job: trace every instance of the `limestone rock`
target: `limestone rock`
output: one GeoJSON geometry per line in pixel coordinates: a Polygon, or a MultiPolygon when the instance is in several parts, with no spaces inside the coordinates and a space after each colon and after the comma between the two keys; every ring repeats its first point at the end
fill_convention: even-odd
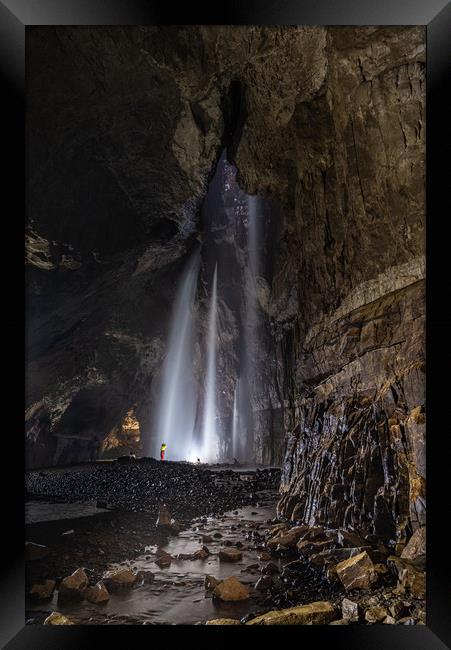
{"type": "Polygon", "coordinates": [[[365,613],[365,620],[369,623],[378,623],[383,621],[388,616],[388,612],[384,607],[380,606],[373,606],[368,609],[365,613]]]}
{"type": "Polygon", "coordinates": [[[358,603],[350,600],[351,599],[344,598],[342,602],[342,615],[343,619],[347,619],[352,622],[358,622],[360,617],[360,607],[358,603]]]}
{"type": "Polygon", "coordinates": [[[219,560],[227,562],[237,562],[241,560],[243,556],[242,552],[235,548],[225,548],[219,551],[219,560]]]}
{"type": "Polygon", "coordinates": [[[42,583],[38,583],[33,585],[28,594],[33,598],[41,600],[45,600],[51,598],[53,594],[56,584],[55,580],[47,579],[42,583]]]}
{"type": "Polygon", "coordinates": [[[58,612],[54,611],[45,619],[43,625],[73,625],[75,624],[72,619],[58,612]]]}
{"type": "Polygon", "coordinates": [[[358,589],[366,589],[372,586],[375,581],[374,565],[366,551],[365,551],[336,565],[337,574],[343,585],[347,590],[358,589]]]}
{"type": "Polygon", "coordinates": [[[136,582],[138,578],[136,574],[131,569],[127,568],[123,569],[117,568],[105,572],[102,578],[102,581],[109,591],[113,591],[132,587],[136,582]]]}
{"type": "Polygon", "coordinates": [[[279,610],[270,611],[247,622],[246,625],[305,625],[309,624],[318,625],[329,623],[335,615],[335,611],[333,606],[330,602],[324,601],[319,601],[305,605],[279,610]]]}
{"type": "Polygon", "coordinates": [[[110,596],[103,582],[99,582],[94,585],[88,586],[84,591],[84,598],[88,601],[95,604],[99,604],[104,603],[109,601],[110,596]]]}
{"type": "Polygon", "coordinates": [[[231,602],[246,600],[249,598],[249,591],[247,587],[241,583],[238,579],[233,576],[231,576],[218,583],[213,591],[213,596],[223,601],[233,601],[231,602]]]}
{"type": "Polygon", "coordinates": [[[239,620],[235,619],[225,618],[221,618],[223,619],[212,619],[206,622],[206,625],[239,625],[241,624],[239,620]]]}
{"type": "Polygon", "coordinates": [[[59,585],[58,594],[58,600],[83,600],[84,596],[84,591],[88,585],[88,578],[83,568],[79,568],[70,575],[64,578],[59,585]]]}

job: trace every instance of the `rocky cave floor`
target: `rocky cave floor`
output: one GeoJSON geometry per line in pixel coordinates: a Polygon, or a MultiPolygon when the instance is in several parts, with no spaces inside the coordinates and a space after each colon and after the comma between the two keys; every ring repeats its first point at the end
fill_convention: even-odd
{"type": "Polygon", "coordinates": [[[425,571],[424,541],[414,534],[405,549],[391,548],[371,539],[362,539],[355,531],[335,530],[279,519],[276,514],[280,471],[275,468],[262,469],[220,466],[197,466],[186,463],[126,459],[114,462],[99,462],[78,466],[29,472],[26,477],[27,502],[26,555],[27,624],[357,624],[425,624],[425,571]]]}

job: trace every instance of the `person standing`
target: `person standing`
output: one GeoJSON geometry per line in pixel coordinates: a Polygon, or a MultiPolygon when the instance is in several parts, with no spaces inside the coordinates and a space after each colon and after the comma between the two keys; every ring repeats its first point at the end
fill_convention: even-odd
{"type": "Polygon", "coordinates": [[[167,447],[168,446],[164,443],[161,444],[160,453],[160,458],[162,462],[164,460],[165,452],[167,447]]]}

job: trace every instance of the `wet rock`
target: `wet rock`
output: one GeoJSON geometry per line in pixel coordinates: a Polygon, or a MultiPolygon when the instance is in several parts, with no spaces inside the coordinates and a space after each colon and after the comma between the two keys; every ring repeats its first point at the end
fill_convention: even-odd
{"type": "Polygon", "coordinates": [[[213,542],[213,537],[210,535],[202,535],[201,540],[203,544],[205,544],[213,542]]]}
{"type": "Polygon", "coordinates": [[[265,591],[269,589],[271,587],[273,583],[273,579],[271,575],[264,575],[259,578],[255,585],[255,589],[259,591],[265,591]]]}
{"type": "Polygon", "coordinates": [[[141,582],[142,583],[150,583],[154,581],[155,577],[154,573],[148,570],[139,570],[137,573],[137,580],[141,582]]]}
{"type": "Polygon", "coordinates": [[[239,625],[241,624],[240,620],[224,618],[225,619],[213,619],[206,622],[206,625],[239,625]]]}
{"type": "Polygon", "coordinates": [[[232,601],[230,602],[246,600],[249,598],[249,589],[244,585],[235,577],[231,576],[217,584],[213,591],[213,596],[223,601],[232,601]]]}
{"type": "Polygon", "coordinates": [[[64,578],[59,585],[58,594],[58,601],[65,600],[83,600],[84,596],[84,591],[88,584],[89,580],[83,568],[79,568],[70,575],[64,578]]]}
{"type": "Polygon", "coordinates": [[[45,619],[43,625],[75,625],[75,622],[70,618],[60,613],[61,612],[54,611],[45,619]]]}
{"type": "Polygon", "coordinates": [[[274,610],[252,619],[245,624],[250,625],[304,625],[308,624],[319,625],[328,623],[335,617],[335,611],[333,606],[330,602],[324,601],[318,601],[309,604],[280,610],[274,610]]]}
{"type": "Polygon", "coordinates": [[[263,574],[273,575],[281,572],[279,568],[278,565],[273,562],[270,562],[264,566],[261,570],[262,575],[263,574]]]}
{"type": "Polygon", "coordinates": [[[358,622],[360,617],[360,607],[358,603],[346,598],[344,598],[342,602],[342,617],[352,622],[358,622]]]}
{"type": "Polygon", "coordinates": [[[405,547],[401,554],[402,559],[414,560],[426,557],[426,526],[425,526],[416,530],[405,547]]]}
{"type": "Polygon", "coordinates": [[[29,592],[30,597],[37,600],[44,600],[49,599],[52,597],[56,584],[55,580],[48,579],[41,583],[34,584],[31,588],[29,592]]]}
{"type": "Polygon", "coordinates": [[[369,623],[378,623],[383,621],[388,615],[388,611],[384,607],[380,606],[373,606],[368,609],[365,613],[365,620],[369,623]]]}
{"type": "Polygon", "coordinates": [[[396,619],[391,616],[387,616],[382,622],[383,624],[392,625],[396,624],[396,619]]]}
{"type": "Polygon", "coordinates": [[[206,590],[208,591],[212,591],[218,585],[220,581],[216,578],[215,577],[210,575],[206,575],[204,585],[206,590]]]}
{"type": "Polygon", "coordinates": [[[87,587],[84,591],[84,597],[87,601],[95,604],[99,604],[104,603],[109,601],[110,597],[108,591],[103,582],[98,582],[97,584],[87,587]]]}
{"type": "Polygon", "coordinates": [[[32,561],[39,560],[45,558],[49,554],[49,550],[47,546],[39,544],[32,542],[25,542],[25,561],[32,561]]]}
{"type": "Polygon", "coordinates": [[[223,537],[223,535],[221,533],[217,532],[215,533],[214,533],[213,537],[217,539],[219,539],[223,537]]]}
{"type": "Polygon", "coordinates": [[[241,560],[243,556],[242,552],[235,548],[225,548],[219,551],[219,559],[226,562],[237,562],[241,560]]]}
{"type": "Polygon", "coordinates": [[[336,565],[337,574],[344,587],[348,590],[357,589],[367,589],[375,583],[375,575],[373,562],[364,550],[362,553],[343,561],[336,565]]]}
{"type": "Polygon", "coordinates": [[[139,577],[131,569],[127,568],[125,569],[113,569],[104,573],[102,580],[106,587],[111,591],[130,588],[135,584],[139,577]]]}
{"type": "Polygon", "coordinates": [[[208,556],[209,558],[210,553],[207,547],[203,546],[202,548],[197,551],[193,554],[193,559],[198,559],[205,560],[208,556]]]}
{"type": "Polygon", "coordinates": [[[267,541],[267,545],[269,549],[275,549],[279,547],[283,547],[288,549],[295,547],[300,538],[306,531],[306,526],[298,526],[300,527],[295,527],[289,530],[283,530],[278,533],[267,541]]]}
{"type": "Polygon", "coordinates": [[[257,563],[253,563],[255,564],[251,564],[246,567],[246,570],[252,570],[250,571],[261,568],[259,567],[261,566],[257,563]]]}
{"type": "Polygon", "coordinates": [[[257,558],[258,556],[259,560],[264,561],[270,560],[271,556],[268,552],[264,551],[257,553],[257,558]]]}

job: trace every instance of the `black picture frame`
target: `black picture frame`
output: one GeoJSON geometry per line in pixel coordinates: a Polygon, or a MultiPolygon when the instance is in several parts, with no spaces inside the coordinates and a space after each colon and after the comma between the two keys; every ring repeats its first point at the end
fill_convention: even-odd
{"type": "MultiPolygon", "coordinates": [[[[23,223],[25,187],[24,143],[25,105],[25,34],[27,26],[40,25],[237,24],[372,25],[426,25],[427,41],[427,303],[428,499],[427,626],[304,626],[300,628],[173,626],[163,628],[130,626],[98,627],[59,627],[25,626],[23,545],[24,539],[24,441],[22,436],[23,376],[8,388],[11,398],[19,396],[14,429],[8,439],[7,471],[1,471],[4,482],[2,512],[4,545],[1,578],[0,644],[9,650],[100,647],[112,643],[132,648],[139,643],[186,643],[191,634],[196,645],[220,646],[232,643],[261,643],[276,634],[271,642],[284,642],[287,635],[307,648],[326,642],[335,648],[440,650],[451,646],[451,603],[450,558],[446,530],[447,519],[448,455],[442,451],[449,432],[446,415],[447,382],[439,379],[444,362],[443,351],[449,324],[446,307],[446,287],[449,247],[442,231],[447,216],[445,208],[449,185],[449,161],[445,157],[450,113],[445,91],[450,76],[451,5],[445,0],[355,0],[343,1],[313,0],[309,3],[293,0],[235,0],[210,5],[187,3],[180,8],[173,1],[129,0],[0,0],[0,62],[4,117],[2,143],[3,157],[7,162],[5,175],[5,197],[10,199],[10,210],[4,216],[4,244],[13,256],[6,275],[22,280],[23,223]]],[[[16,366],[21,370],[17,355],[23,348],[22,310],[19,306],[6,319],[11,340],[16,336],[16,366]]],[[[15,297],[23,304],[21,290],[8,281],[5,300],[12,305],[15,297]]]]}

